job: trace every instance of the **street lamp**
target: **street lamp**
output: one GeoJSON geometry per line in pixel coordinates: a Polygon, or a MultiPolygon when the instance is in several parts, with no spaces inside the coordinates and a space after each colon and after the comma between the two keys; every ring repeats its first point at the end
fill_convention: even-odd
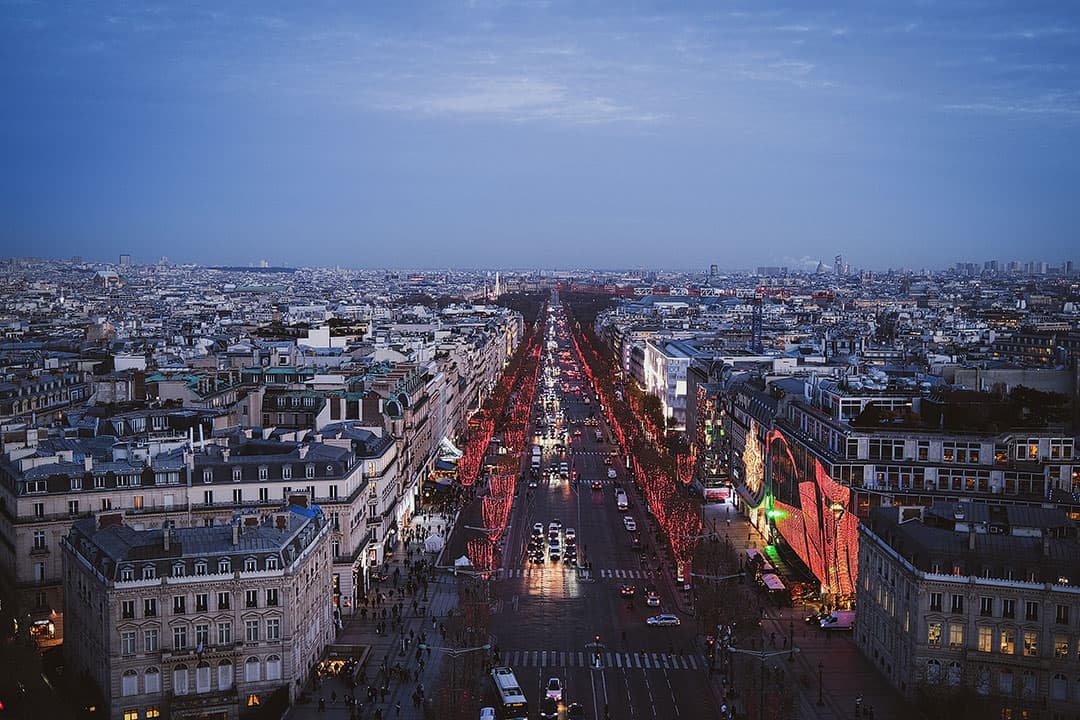
{"type": "Polygon", "coordinates": [[[822,684],[823,662],[819,661],[818,665],[818,669],[819,691],[817,703],[818,706],[824,706],[823,698],[822,689],[822,684]]]}
{"type": "Polygon", "coordinates": [[[769,658],[790,653],[800,652],[800,648],[793,648],[789,650],[766,651],[764,650],[758,651],[732,647],[728,646],[728,651],[732,653],[740,653],[749,655],[758,658],[761,662],[761,666],[758,714],[760,720],[764,717],[764,698],[765,676],[765,661],[769,658]]]}
{"type": "Polygon", "coordinates": [[[453,662],[451,666],[451,704],[450,717],[457,718],[458,703],[457,682],[457,658],[472,652],[481,651],[487,651],[491,649],[490,642],[480,646],[465,648],[453,648],[445,646],[434,646],[422,643],[418,647],[422,650],[435,650],[443,653],[449,656],[453,662]]]}

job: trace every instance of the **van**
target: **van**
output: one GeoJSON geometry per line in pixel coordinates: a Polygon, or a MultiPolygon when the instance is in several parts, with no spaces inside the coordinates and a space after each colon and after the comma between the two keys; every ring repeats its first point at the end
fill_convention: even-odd
{"type": "Polygon", "coordinates": [[[849,630],[853,629],[855,618],[855,611],[849,610],[841,610],[831,612],[820,620],[820,625],[822,629],[829,630],[849,630]]]}
{"type": "Polygon", "coordinates": [[[615,498],[618,510],[628,510],[628,498],[625,492],[621,490],[617,490],[615,494],[615,498]]]}

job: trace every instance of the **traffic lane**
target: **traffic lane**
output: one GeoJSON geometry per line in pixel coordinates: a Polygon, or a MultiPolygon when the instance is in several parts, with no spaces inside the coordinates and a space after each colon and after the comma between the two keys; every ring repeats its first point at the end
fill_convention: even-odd
{"type": "Polygon", "coordinates": [[[719,709],[713,692],[707,688],[708,678],[707,669],[694,670],[677,672],[673,671],[667,673],[665,679],[681,716],[691,718],[708,718],[719,717],[719,709]]]}

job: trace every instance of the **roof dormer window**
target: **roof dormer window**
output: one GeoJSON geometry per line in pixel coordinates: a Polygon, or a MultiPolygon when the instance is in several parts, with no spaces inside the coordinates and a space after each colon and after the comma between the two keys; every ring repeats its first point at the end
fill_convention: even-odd
{"type": "Polygon", "coordinates": [[[142,570],[142,579],[147,580],[154,579],[156,575],[154,566],[144,566],[142,570]]]}
{"type": "Polygon", "coordinates": [[[229,559],[220,559],[218,565],[218,573],[223,574],[231,572],[231,563],[229,559]]]}
{"type": "Polygon", "coordinates": [[[129,566],[125,566],[120,569],[120,577],[121,581],[130,581],[134,580],[134,569],[129,566]]]}
{"type": "Polygon", "coordinates": [[[203,560],[195,562],[195,575],[207,575],[207,562],[203,560]]]}

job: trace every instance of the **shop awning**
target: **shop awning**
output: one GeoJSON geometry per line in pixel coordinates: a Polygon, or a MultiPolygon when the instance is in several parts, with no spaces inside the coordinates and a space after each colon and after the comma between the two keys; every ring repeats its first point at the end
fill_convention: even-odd
{"type": "Polygon", "coordinates": [[[459,449],[447,438],[443,437],[439,444],[440,455],[439,460],[457,461],[465,454],[459,449]]]}

